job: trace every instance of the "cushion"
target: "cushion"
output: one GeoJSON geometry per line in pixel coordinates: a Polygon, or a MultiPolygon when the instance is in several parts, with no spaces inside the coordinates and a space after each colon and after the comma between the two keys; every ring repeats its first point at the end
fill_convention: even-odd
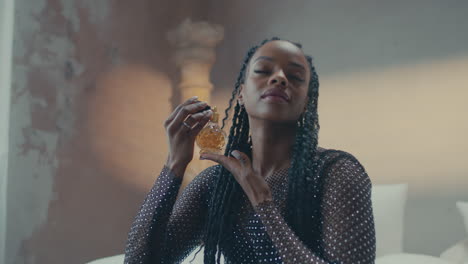
{"type": "Polygon", "coordinates": [[[468,263],[468,239],[459,242],[453,246],[443,252],[440,256],[442,259],[450,261],[457,263],[468,263]]]}
{"type": "Polygon", "coordinates": [[[118,255],[102,258],[86,263],[87,264],[122,264],[124,261],[124,254],[120,254],[122,255],[118,255]]]}
{"type": "Polygon", "coordinates": [[[464,221],[465,229],[467,235],[468,237],[468,202],[459,201],[455,203],[464,221]]]}
{"type": "Polygon", "coordinates": [[[454,262],[449,261],[439,258],[431,256],[426,255],[412,254],[401,253],[397,254],[394,254],[381,257],[376,259],[376,260],[375,264],[459,264],[454,262]]]}
{"type": "MultiPolygon", "coordinates": [[[[452,246],[441,254],[441,258],[447,260],[452,261],[458,263],[468,263],[468,239],[461,241],[456,244],[452,246]]],[[[461,215],[464,222],[466,233],[468,237],[468,202],[458,201],[456,205],[461,215]]]]}
{"type": "Polygon", "coordinates": [[[378,257],[391,254],[402,253],[403,251],[403,230],[405,209],[407,198],[408,184],[384,184],[380,185],[374,185],[372,189],[372,193],[371,197],[373,209],[376,234],[376,256],[378,257]]]}

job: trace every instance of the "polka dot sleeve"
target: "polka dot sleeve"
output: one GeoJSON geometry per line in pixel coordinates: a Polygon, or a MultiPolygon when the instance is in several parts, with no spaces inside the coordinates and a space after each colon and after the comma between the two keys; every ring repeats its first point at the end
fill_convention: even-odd
{"type": "Polygon", "coordinates": [[[321,244],[323,249],[323,255],[319,256],[316,252],[312,252],[294,233],[287,224],[276,206],[271,200],[259,204],[254,208],[258,215],[284,263],[342,264],[370,264],[375,262],[375,252],[376,248],[375,231],[371,199],[371,181],[362,165],[352,155],[346,155],[345,157],[337,160],[325,173],[323,201],[321,210],[323,225],[321,244]]]}
{"type": "Polygon", "coordinates": [[[188,255],[195,247],[201,243],[201,237],[207,211],[207,207],[209,196],[209,187],[213,185],[211,182],[214,178],[214,166],[207,168],[193,179],[183,191],[178,199],[177,196],[181,183],[181,179],[177,178],[165,165],[152,188],[147,195],[136,216],[129,232],[126,246],[124,263],[128,264],[155,263],[178,263],[188,255]]]}

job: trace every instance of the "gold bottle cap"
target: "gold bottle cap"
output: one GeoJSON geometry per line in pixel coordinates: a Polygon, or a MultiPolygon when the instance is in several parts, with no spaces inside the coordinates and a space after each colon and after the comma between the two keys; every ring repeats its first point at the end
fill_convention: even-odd
{"type": "Polygon", "coordinates": [[[210,120],[213,122],[218,122],[219,117],[219,113],[217,111],[217,107],[215,106],[213,106],[211,110],[212,110],[213,113],[210,120]]]}

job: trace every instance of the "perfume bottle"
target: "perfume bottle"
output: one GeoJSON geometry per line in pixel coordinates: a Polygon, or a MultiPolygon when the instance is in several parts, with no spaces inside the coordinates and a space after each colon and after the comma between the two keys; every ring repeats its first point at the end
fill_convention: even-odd
{"type": "Polygon", "coordinates": [[[225,145],[226,133],[222,130],[218,124],[219,114],[215,105],[212,109],[213,113],[209,121],[206,125],[199,133],[196,138],[196,142],[200,149],[200,154],[206,153],[210,153],[221,154],[222,149],[225,145]]]}

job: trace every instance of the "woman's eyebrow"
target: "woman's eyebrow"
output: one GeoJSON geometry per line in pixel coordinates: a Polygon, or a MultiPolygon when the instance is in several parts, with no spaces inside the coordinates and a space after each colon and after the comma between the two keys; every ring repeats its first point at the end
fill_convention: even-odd
{"type": "Polygon", "coordinates": [[[255,62],[262,59],[270,61],[274,61],[275,60],[271,57],[265,56],[262,56],[258,57],[257,60],[256,58],[254,62],[255,62]]]}
{"type": "MultiPolygon", "coordinates": [[[[255,62],[259,60],[263,60],[261,59],[271,61],[273,62],[275,60],[271,57],[267,56],[261,56],[256,59],[255,59],[254,63],[255,62]]],[[[300,68],[305,71],[306,70],[304,66],[301,64],[294,62],[289,62],[289,65],[294,66],[300,68]]]]}
{"type": "Polygon", "coordinates": [[[302,70],[306,71],[305,67],[301,64],[293,62],[290,62],[289,65],[301,68],[302,70]]]}

